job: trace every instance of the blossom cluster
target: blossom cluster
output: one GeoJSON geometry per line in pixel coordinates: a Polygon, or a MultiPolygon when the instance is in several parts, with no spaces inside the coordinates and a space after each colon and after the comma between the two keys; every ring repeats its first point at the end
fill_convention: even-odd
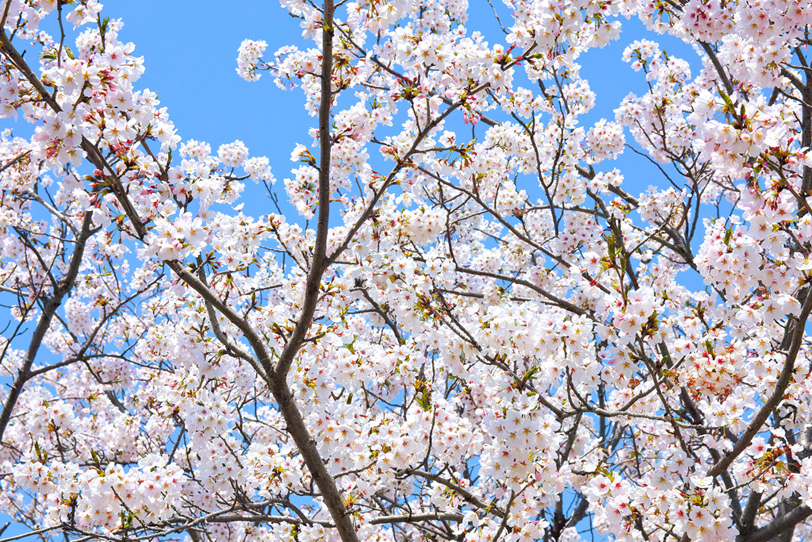
{"type": "Polygon", "coordinates": [[[0,117],[31,123],[31,131],[0,132],[0,292],[9,322],[0,339],[0,377],[6,385],[0,408],[0,511],[45,536],[118,541],[167,538],[183,531],[189,540],[416,541],[585,540],[593,530],[616,541],[760,541],[782,533],[808,539],[812,499],[812,375],[807,322],[812,309],[812,110],[807,27],[812,7],[800,0],[695,0],[676,2],[510,0],[494,8],[505,33],[474,29],[467,2],[455,0],[361,0],[333,5],[284,0],[281,6],[299,22],[303,41],[266,55],[267,42],[247,39],[239,48],[237,74],[251,82],[269,70],[280,88],[300,87],[313,122],[309,137],[276,156],[252,156],[243,140],[210,143],[183,138],[155,93],[138,87],[145,65],[134,44],[119,41],[124,22],[105,18],[97,0],[20,0],[6,5],[0,76],[0,117]],[[651,38],[626,43],[622,56],[637,87],[614,107],[614,118],[595,119],[600,86],[586,78],[580,59],[617,39],[628,17],[693,46],[696,58],[672,56],[651,38]],[[279,211],[253,217],[244,203],[265,188],[279,211]],[[638,171],[618,168],[639,156],[654,172],[640,185],[638,171]]]}

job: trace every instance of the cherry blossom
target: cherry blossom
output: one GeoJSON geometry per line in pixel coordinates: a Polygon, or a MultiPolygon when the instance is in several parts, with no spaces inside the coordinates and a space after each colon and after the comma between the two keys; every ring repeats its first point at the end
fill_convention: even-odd
{"type": "Polygon", "coordinates": [[[493,7],[494,25],[478,27],[468,2],[445,0],[282,1],[303,39],[274,51],[256,35],[238,47],[237,74],[252,83],[267,71],[278,89],[296,90],[312,120],[307,140],[253,154],[241,140],[209,142],[184,139],[155,93],[139,86],[146,67],[136,45],[119,40],[124,21],[109,19],[97,1],[11,0],[5,6],[0,33],[0,115],[14,125],[0,133],[0,290],[6,315],[0,350],[0,508],[21,535],[70,540],[529,541],[625,540],[754,542],[809,539],[812,510],[812,374],[806,329],[812,307],[812,118],[807,1],[697,0],[674,2],[508,0],[493,7]],[[593,50],[622,39],[618,50],[634,90],[616,104],[602,104],[601,84],[582,67],[593,50]],[[659,44],[658,33],[688,44],[677,57],[659,44]],[[253,216],[246,202],[268,195],[271,212],[253,216]],[[628,41],[620,31],[632,18],[648,31],[628,41]]]}

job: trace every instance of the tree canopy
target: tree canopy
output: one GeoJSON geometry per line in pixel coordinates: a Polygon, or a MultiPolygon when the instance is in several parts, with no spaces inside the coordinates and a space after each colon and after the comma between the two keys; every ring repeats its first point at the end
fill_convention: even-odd
{"type": "Polygon", "coordinates": [[[463,0],[281,0],[303,40],[273,52],[263,40],[243,41],[236,72],[246,80],[297,88],[312,119],[311,138],[253,156],[240,140],[220,146],[181,138],[157,95],[138,86],[145,67],[135,45],[118,39],[124,21],[107,18],[97,0],[5,0],[0,23],[0,116],[30,123],[30,138],[17,123],[0,135],[0,298],[6,315],[0,346],[0,509],[14,524],[2,540],[206,541],[571,542],[582,540],[787,542],[812,538],[812,356],[807,324],[812,306],[812,68],[808,61],[812,4],[804,0],[504,0],[504,5],[470,6],[463,0]],[[614,118],[585,122],[601,83],[582,77],[580,61],[616,39],[631,18],[643,22],[650,35],[626,43],[623,58],[646,88],[615,105],[614,118]],[[615,163],[622,152],[655,165],[657,174],[642,184],[615,163]],[[665,34],[687,43],[695,58],[670,55],[656,41],[665,34]],[[469,10],[487,9],[494,19],[487,33],[469,23],[469,10]],[[253,216],[243,206],[260,198],[267,212],[253,216]]]}

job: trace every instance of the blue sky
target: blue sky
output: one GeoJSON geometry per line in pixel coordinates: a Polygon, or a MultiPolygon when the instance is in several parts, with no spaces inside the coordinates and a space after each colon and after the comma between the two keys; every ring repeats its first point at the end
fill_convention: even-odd
{"type": "Polygon", "coordinates": [[[136,2],[120,0],[107,3],[104,13],[113,18],[122,18],[126,24],[120,35],[122,41],[133,41],[136,45],[135,54],[145,56],[146,73],[137,84],[157,92],[183,138],[208,141],[215,150],[220,144],[239,139],[245,142],[252,154],[268,155],[273,161],[280,157],[287,163],[294,139],[307,139],[307,125],[314,121],[304,112],[301,93],[279,90],[268,76],[257,83],[248,83],[239,78],[236,72],[237,49],[244,38],[263,39],[269,43],[269,53],[286,44],[302,41],[297,21],[287,15],[277,2],[249,0],[226,2],[175,0],[140,0],[136,2]]]}

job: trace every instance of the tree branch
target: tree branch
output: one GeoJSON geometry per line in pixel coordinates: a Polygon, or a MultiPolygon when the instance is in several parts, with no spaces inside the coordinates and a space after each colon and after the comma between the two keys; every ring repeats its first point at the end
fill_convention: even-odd
{"type": "Polygon", "coordinates": [[[32,335],[26,355],[21,367],[10,389],[2,410],[0,414],[0,442],[2,442],[5,429],[10,421],[13,410],[25,384],[31,376],[31,369],[45,335],[57,310],[74,285],[83,260],[86,243],[91,234],[92,212],[88,211],[84,216],[81,232],[75,243],[68,270],[62,280],[57,284],[52,295],[45,303],[38,323],[32,335]]]}
{"type": "Polygon", "coordinates": [[[797,320],[791,319],[789,325],[793,325],[793,335],[791,344],[778,380],[770,397],[765,401],[731,451],[726,454],[715,464],[709,469],[706,475],[710,477],[716,477],[729,467],[732,462],[747,448],[764,423],[783,398],[786,390],[792,380],[796,360],[803,341],[805,325],[812,310],[812,297],[807,290],[800,315],[797,320]]]}

